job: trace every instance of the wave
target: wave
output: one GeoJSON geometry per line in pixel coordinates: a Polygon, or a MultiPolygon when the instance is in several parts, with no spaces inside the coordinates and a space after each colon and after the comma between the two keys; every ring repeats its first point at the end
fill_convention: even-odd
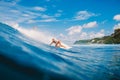
{"type": "Polygon", "coordinates": [[[38,30],[31,29],[27,29],[20,27],[13,27],[0,23],[0,77],[4,80],[10,80],[8,79],[15,80],[25,80],[23,79],[30,80],[96,80],[96,76],[98,80],[107,80],[114,79],[119,80],[120,73],[116,71],[120,71],[119,65],[115,65],[120,63],[119,58],[120,54],[120,49],[119,45],[113,46],[104,46],[100,45],[98,48],[97,45],[85,46],[74,46],[70,49],[54,48],[56,47],[50,46],[48,45],[49,41],[48,41],[52,36],[38,30]]]}
{"type": "Polygon", "coordinates": [[[65,65],[67,65],[68,64],[64,62],[64,55],[62,55],[62,53],[68,51],[63,49],[58,49],[54,47],[50,46],[47,45],[49,41],[47,41],[51,39],[51,36],[48,36],[46,37],[45,33],[41,32],[37,30],[21,28],[22,27],[13,27],[0,23],[0,46],[1,44],[0,51],[0,55],[3,55],[13,60],[17,63],[21,64],[22,65],[30,66],[36,68],[40,70],[43,69],[42,71],[45,72],[47,70],[48,72],[46,73],[52,73],[58,75],[62,75],[63,78],[65,78],[63,74],[65,74],[64,69],[63,71],[65,65]],[[63,65],[60,65],[61,64],[63,65]]]}

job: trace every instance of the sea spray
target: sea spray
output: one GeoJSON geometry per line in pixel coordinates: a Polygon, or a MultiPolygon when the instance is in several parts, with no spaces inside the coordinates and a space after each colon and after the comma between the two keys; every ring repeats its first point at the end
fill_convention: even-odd
{"type": "Polygon", "coordinates": [[[38,29],[30,28],[29,29],[21,27],[12,27],[14,28],[20,32],[24,35],[34,40],[47,44],[49,44],[51,40],[53,37],[54,36],[51,36],[49,32],[46,32],[42,30],[42,31],[38,29]]]}

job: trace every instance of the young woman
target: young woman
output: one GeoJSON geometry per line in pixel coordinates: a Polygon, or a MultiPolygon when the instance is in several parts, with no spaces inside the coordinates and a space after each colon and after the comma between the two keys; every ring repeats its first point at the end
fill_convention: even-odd
{"type": "Polygon", "coordinates": [[[55,47],[64,47],[65,49],[65,46],[61,44],[60,40],[56,40],[53,38],[51,43],[50,44],[50,45],[55,44],[55,47]]]}

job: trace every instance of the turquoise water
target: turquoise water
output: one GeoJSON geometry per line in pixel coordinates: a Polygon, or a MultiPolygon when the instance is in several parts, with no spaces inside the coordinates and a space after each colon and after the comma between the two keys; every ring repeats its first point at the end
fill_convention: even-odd
{"type": "Polygon", "coordinates": [[[2,24],[0,24],[0,80],[120,80],[120,45],[100,45],[96,44],[92,45],[76,45],[72,46],[72,48],[68,50],[56,48],[33,40],[26,37],[16,30],[6,25],[2,24]]]}

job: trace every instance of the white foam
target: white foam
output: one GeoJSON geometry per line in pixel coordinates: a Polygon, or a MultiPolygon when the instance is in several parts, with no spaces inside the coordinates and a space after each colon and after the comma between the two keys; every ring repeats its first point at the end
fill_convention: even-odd
{"type": "Polygon", "coordinates": [[[50,43],[50,41],[52,38],[52,36],[48,33],[44,33],[46,32],[35,29],[32,28],[28,29],[21,27],[13,27],[16,29],[24,35],[35,40],[46,44],[50,43]]]}

